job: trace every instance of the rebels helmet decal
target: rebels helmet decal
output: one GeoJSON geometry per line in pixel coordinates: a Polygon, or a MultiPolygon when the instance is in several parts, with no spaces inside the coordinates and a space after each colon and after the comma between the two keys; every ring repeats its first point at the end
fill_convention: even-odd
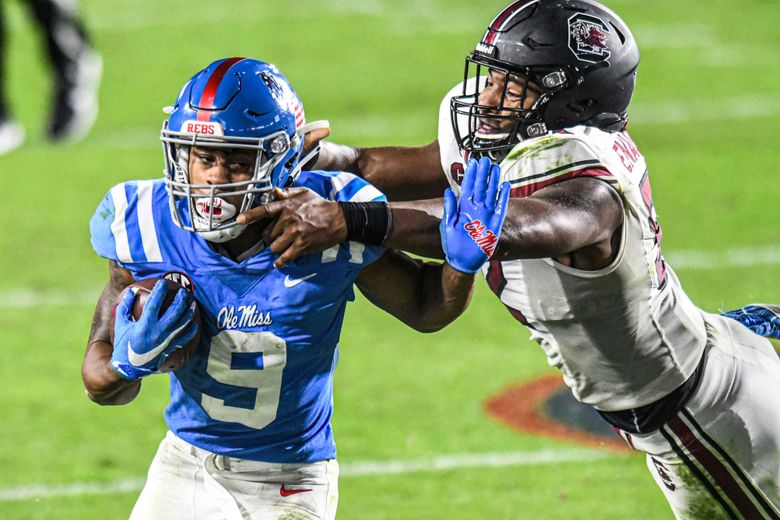
{"type": "Polygon", "coordinates": [[[568,19],[569,35],[569,47],[577,58],[584,62],[591,63],[595,63],[608,60],[612,53],[607,48],[607,34],[611,32],[607,24],[597,17],[579,13],[568,19]]]}
{"type": "Polygon", "coordinates": [[[300,103],[297,95],[293,92],[288,83],[281,83],[274,74],[263,72],[260,75],[268,88],[271,94],[280,106],[286,105],[295,117],[296,129],[299,129],[305,122],[305,118],[303,108],[300,103]]]}

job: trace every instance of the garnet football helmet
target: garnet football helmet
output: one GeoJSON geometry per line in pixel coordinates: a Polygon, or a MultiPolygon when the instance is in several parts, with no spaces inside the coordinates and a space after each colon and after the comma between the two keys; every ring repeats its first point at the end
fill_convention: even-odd
{"type": "Polygon", "coordinates": [[[593,126],[608,131],[621,131],[627,123],[627,110],[634,89],[639,53],[635,40],[624,22],[612,11],[592,0],[519,0],[506,7],[491,23],[475,50],[467,57],[463,93],[451,99],[451,114],[453,129],[460,148],[477,155],[488,155],[497,160],[501,159],[522,139],[537,137],[552,131],[579,125],[593,126]],[[479,96],[488,73],[503,79],[503,90],[498,106],[480,105],[479,96]],[[509,78],[526,87],[517,109],[505,106],[509,78]],[[532,107],[523,109],[529,90],[539,95],[532,107]]]}
{"type": "Polygon", "coordinates": [[[173,219],[183,229],[196,232],[211,242],[225,242],[238,236],[246,227],[235,222],[238,214],[272,199],[272,188],[286,186],[300,171],[299,163],[303,144],[304,113],[302,103],[287,80],[274,65],[247,58],[229,58],[216,61],[197,73],[183,86],[173,107],[167,109],[170,115],[163,125],[161,136],[164,154],[166,183],[173,219]],[[192,146],[208,148],[255,150],[254,174],[250,180],[219,185],[191,185],[189,175],[189,155],[192,146]],[[226,201],[227,196],[243,195],[241,207],[237,208],[226,201]]]}

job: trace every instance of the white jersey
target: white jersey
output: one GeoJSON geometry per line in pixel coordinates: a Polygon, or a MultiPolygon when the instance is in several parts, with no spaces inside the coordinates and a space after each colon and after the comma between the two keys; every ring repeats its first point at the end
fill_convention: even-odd
{"type": "MultiPolygon", "coordinates": [[[[488,283],[515,318],[530,328],[532,338],[542,346],[550,364],[561,370],[565,381],[577,399],[602,411],[620,411],[647,405],[664,397],[682,384],[694,371],[701,359],[706,339],[706,332],[701,312],[684,293],[676,276],[660,254],[661,229],[656,220],[645,161],[626,132],[610,133],[588,127],[575,127],[566,131],[523,141],[510,152],[502,163],[502,178],[512,184],[512,197],[526,197],[545,187],[572,178],[586,176],[608,182],[619,194],[624,204],[624,221],[619,252],[610,266],[597,271],[584,271],[565,266],[550,258],[492,262],[484,269],[488,283]]],[[[444,100],[440,109],[439,143],[443,170],[456,191],[463,171],[463,156],[457,146],[450,121],[449,100],[463,88],[459,84],[444,100]]]]}

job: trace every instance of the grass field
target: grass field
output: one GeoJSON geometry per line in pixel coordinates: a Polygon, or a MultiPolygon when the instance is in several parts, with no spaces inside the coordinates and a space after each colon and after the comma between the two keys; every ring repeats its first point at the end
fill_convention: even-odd
{"type": "MultiPolygon", "coordinates": [[[[248,55],[278,64],[305,101],[308,119],[329,118],[334,140],[354,145],[423,144],[435,138],[439,100],[462,75],[462,60],[505,1],[432,0],[156,1],[83,0],[81,8],[105,61],[99,122],[85,141],[69,147],[50,147],[39,135],[47,110],[49,84],[37,36],[20,2],[8,2],[9,41],[7,67],[14,114],[28,127],[29,143],[21,150],[0,158],[3,203],[0,207],[0,439],[0,519],[126,519],[164,429],[161,413],[167,398],[167,378],[153,376],[132,406],[100,409],[83,395],[79,369],[94,304],[108,269],[89,247],[88,219],[108,188],[121,180],[161,176],[162,158],[157,137],[163,113],[190,74],[219,56],[248,55]]],[[[484,414],[483,401],[504,388],[551,372],[539,350],[481,283],[473,305],[462,319],[441,333],[424,336],[409,331],[360,299],[348,310],[336,380],[335,429],[342,466],[340,519],[601,518],[663,519],[672,516],[639,456],[600,451],[509,430],[484,414]],[[487,453],[508,453],[498,459],[516,463],[491,467],[487,453]]],[[[643,54],[633,111],[632,136],[648,158],[667,257],[695,302],[709,312],[757,301],[780,301],[780,229],[776,218],[780,189],[777,141],[780,125],[780,7],[772,1],[617,0],[609,3],[633,28],[643,54]]]]}

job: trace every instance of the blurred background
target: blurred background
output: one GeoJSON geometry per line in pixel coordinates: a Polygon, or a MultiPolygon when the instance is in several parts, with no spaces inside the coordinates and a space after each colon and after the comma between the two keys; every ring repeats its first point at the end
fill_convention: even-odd
{"type": "MultiPolygon", "coordinates": [[[[333,141],[362,146],[425,144],[435,139],[439,101],[462,76],[463,60],[504,4],[503,0],[257,0],[80,1],[80,11],[103,63],[99,118],[88,137],[74,145],[53,145],[43,139],[51,82],[39,35],[21,1],[4,1],[8,31],[4,56],[8,96],[17,120],[27,128],[27,143],[0,159],[0,354],[0,439],[0,517],[7,519],[127,518],[165,428],[161,413],[167,399],[167,377],[151,377],[132,406],[100,409],[83,394],[79,370],[95,302],[107,277],[107,265],[90,248],[88,219],[107,190],[119,181],[161,177],[161,108],[172,103],[184,82],[196,71],[220,56],[249,56],[278,64],[303,99],[308,120],[330,119],[333,141]]],[[[454,326],[433,335],[417,335],[358,298],[347,313],[336,380],[334,427],[342,471],[340,519],[593,518],[668,518],[672,516],[639,455],[533,434],[511,429],[485,412],[485,402],[501,391],[553,374],[543,355],[480,281],[472,307],[454,326]]],[[[772,0],[728,0],[706,3],[690,0],[608,0],[633,30],[643,53],[629,131],[648,161],[665,254],[695,303],[711,312],[756,301],[780,301],[780,227],[776,219],[780,188],[778,137],[780,121],[780,4],[772,0]]]]}

